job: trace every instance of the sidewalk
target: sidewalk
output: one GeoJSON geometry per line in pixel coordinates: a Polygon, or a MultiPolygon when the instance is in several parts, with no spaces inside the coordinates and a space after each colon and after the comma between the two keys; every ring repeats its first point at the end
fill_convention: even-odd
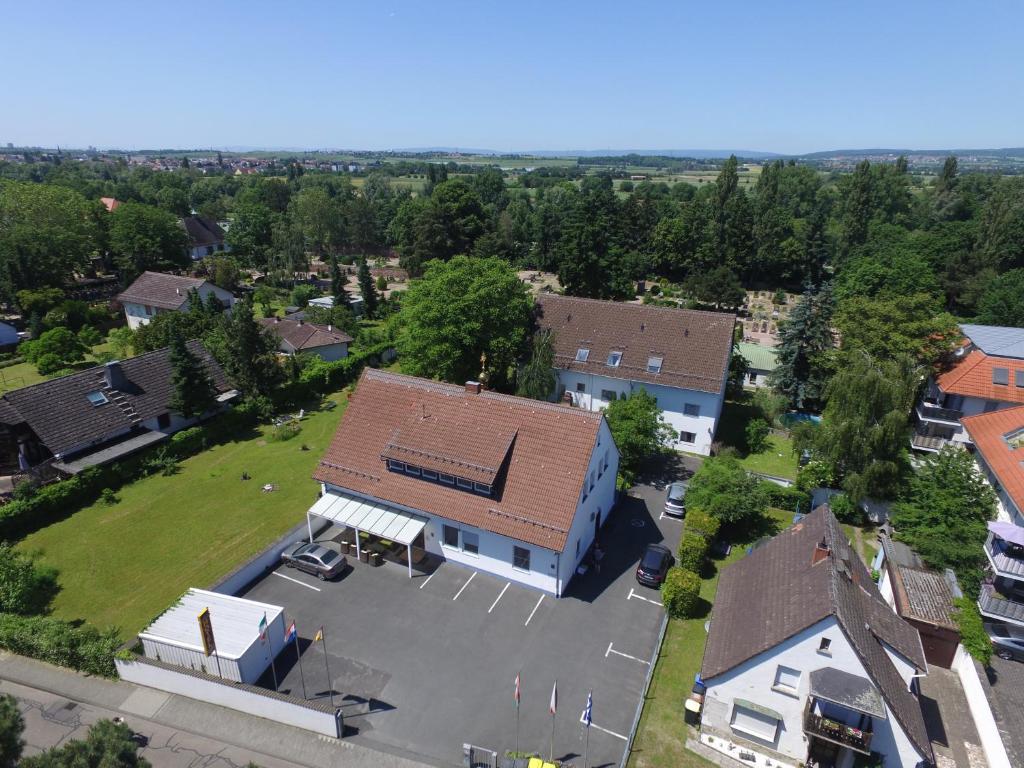
{"type": "Polygon", "coordinates": [[[87,676],[20,656],[0,652],[0,679],[122,714],[134,722],[143,720],[292,763],[319,768],[422,768],[426,765],[411,755],[388,754],[344,740],[333,739],[192,699],[128,683],[87,676]]]}
{"type": "Polygon", "coordinates": [[[933,665],[925,677],[920,678],[921,703],[938,768],[986,768],[987,764],[978,734],[969,710],[964,692],[955,673],[933,665]]]}

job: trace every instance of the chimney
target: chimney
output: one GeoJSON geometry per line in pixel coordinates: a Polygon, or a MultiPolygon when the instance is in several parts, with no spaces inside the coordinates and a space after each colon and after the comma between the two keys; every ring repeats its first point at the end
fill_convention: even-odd
{"type": "Polygon", "coordinates": [[[112,389],[118,390],[122,389],[126,381],[123,370],[119,361],[111,361],[105,364],[104,379],[107,386],[112,389]]]}
{"type": "Polygon", "coordinates": [[[275,316],[274,320],[275,324],[280,322],[280,317],[275,316]]]}
{"type": "Polygon", "coordinates": [[[816,565],[829,557],[830,552],[830,548],[824,536],[821,541],[816,546],[812,556],[812,565],[816,565]]]}
{"type": "Polygon", "coordinates": [[[328,324],[327,326],[327,330],[328,332],[332,332],[333,331],[333,327],[332,324],[328,324]]]}
{"type": "Polygon", "coordinates": [[[482,387],[479,381],[467,381],[465,384],[465,389],[467,393],[476,394],[480,394],[482,387]]]}
{"type": "Polygon", "coordinates": [[[180,288],[175,288],[176,295],[179,296],[181,295],[181,292],[180,288]]]}
{"type": "Polygon", "coordinates": [[[303,318],[302,320],[301,317],[298,321],[298,325],[301,326],[304,324],[303,318]]]}

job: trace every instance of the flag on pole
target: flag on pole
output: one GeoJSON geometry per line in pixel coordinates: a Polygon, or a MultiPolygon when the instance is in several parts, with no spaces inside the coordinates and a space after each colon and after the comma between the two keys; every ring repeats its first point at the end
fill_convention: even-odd
{"type": "Polygon", "coordinates": [[[317,632],[314,638],[314,642],[318,642],[323,640],[323,627],[321,627],[317,632]]]}
{"type": "Polygon", "coordinates": [[[297,632],[296,627],[294,620],[293,621],[285,633],[284,640],[285,644],[292,642],[296,639],[297,632]]]}
{"type": "Polygon", "coordinates": [[[557,704],[557,681],[555,681],[552,691],[549,709],[550,714],[553,716],[556,714],[557,704]]]}
{"type": "Polygon", "coordinates": [[[261,642],[266,642],[267,636],[267,629],[268,625],[267,620],[265,612],[259,623],[258,629],[260,637],[261,642]]]}
{"type": "Polygon", "coordinates": [[[588,693],[587,702],[581,716],[581,721],[589,728],[592,721],[592,691],[588,693]]]}
{"type": "Polygon", "coordinates": [[[515,679],[515,687],[514,696],[517,707],[519,706],[520,700],[520,676],[517,672],[515,679]]]}

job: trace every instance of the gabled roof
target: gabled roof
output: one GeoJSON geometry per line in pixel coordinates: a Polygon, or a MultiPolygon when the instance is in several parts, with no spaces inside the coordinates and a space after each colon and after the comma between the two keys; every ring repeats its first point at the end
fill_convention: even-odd
{"type": "Polygon", "coordinates": [[[748,361],[751,369],[769,371],[773,371],[777,366],[777,357],[778,353],[776,348],[747,342],[740,342],[737,346],[740,354],[748,361]]]}
{"type": "Polygon", "coordinates": [[[187,300],[189,291],[198,289],[208,281],[198,278],[194,278],[150,271],[146,271],[117,297],[121,303],[134,303],[175,310],[180,308],[187,300]]]}
{"type": "Polygon", "coordinates": [[[968,324],[963,324],[959,327],[969,339],[973,345],[987,354],[1000,357],[1024,359],[1024,328],[992,326],[968,324]]]}
{"type": "Polygon", "coordinates": [[[120,201],[115,198],[111,197],[101,197],[100,199],[101,203],[105,206],[108,212],[113,212],[121,204],[120,201]]]}
{"type": "Polygon", "coordinates": [[[298,351],[309,350],[341,343],[351,343],[354,339],[345,333],[330,326],[304,322],[285,318],[264,318],[259,321],[282,340],[286,342],[294,349],[298,351]]]}
{"type": "Polygon", "coordinates": [[[882,644],[889,646],[922,671],[927,668],[919,633],[888,608],[866,568],[850,546],[833,514],[823,505],[722,572],[713,609],[701,673],[705,681],[725,673],[829,617],[835,617],[871,679],[919,752],[930,760],[931,750],[919,703],[910,692],[882,644]],[[828,551],[819,562],[814,562],[815,549],[824,541],[828,551]]]}
{"type": "Polygon", "coordinates": [[[552,331],[556,368],[718,394],[722,389],[732,349],[735,314],[678,309],[572,297],[542,293],[537,298],[539,328],[552,331]],[[618,367],[607,366],[610,352],[622,352],[618,367]],[[660,372],[650,372],[647,367],[651,358],[661,358],[660,372]],[[586,362],[577,362],[577,352],[581,349],[589,350],[586,362]]]}
{"type": "Polygon", "coordinates": [[[1009,496],[1019,511],[1024,512],[1024,443],[1015,448],[1006,438],[1024,433],[1024,407],[1014,407],[962,418],[961,422],[988,466],[995,475],[1003,489],[1009,496]]]}
{"type": "Polygon", "coordinates": [[[213,218],[197,215],[182,218],[181,222],[190,240],[192,247],[197,247],[220,244],[224,242],[225,232],[213,218]]]}
{"type": "MultiPolygon", "coordinates": [[[[25,424],[53,455],[62,454],[87,444],[100,442],[133,427],[138,423],[166,413],[172,396],[171,367],[167,348],[108,365],[119,368],[123,380],[108,388],[105,378],[108,366],[103,365],[6,393],[0,397],[0,422],[9,426],[25,424]],[[93,392],[102,392],[107,401],[95,405],[86,397],[93,392]]],[[[186,345],[204,364],[219,394],[232,389],[224,372],[200,342],[193,340],[186,345]]]]}
{"type": "Polygon", "coordinates": [[[938,377],[937,384],[943,393],[956,394],[996,401],[1024,403],[1024,387],[1017,385],[1017,372],[1024,372],[1024,360],[1012,358],[991,356],[979,349],[973,349],[969,354],[952,368],[938,377]],[[993,379],[993,368],[1007,368],[1007,384],[994,384],[993,379]]]}
{"type": "Polygon", "coordinates": [[[921,558],[906,544],[882,534],[880,538],[885,555],[885,565],[891,576],[897,612],[905,618],[912,619],[957,631],[957,626],[952,617],[955,607],[953,599],[962,596],[952,572],[943,573],[927,568],[921,558]]]}
{"type": "MultiPolygon", "coordinates": [[[[485,391],[473,394],[464,387],[367,368],[362,375],[334,437],[314,475],[315,479],[352,491],[557,551],[563,551],[603,420],[601,413],[485,391]],[[495,494],[489,497],[388,470],[386,460],[399,445],[408,464],[464,477],[469,468],[485,469],[495,484],[495,494]]],[[[616,472],[611,436],[599,450],[611,450],[608,472],[616,472]]]]}

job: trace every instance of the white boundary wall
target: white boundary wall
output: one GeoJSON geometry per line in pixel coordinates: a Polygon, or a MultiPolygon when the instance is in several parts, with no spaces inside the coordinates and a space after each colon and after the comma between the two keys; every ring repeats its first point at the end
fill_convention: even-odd
{"type": "Polygon", "coordinates": [[[978,666],[962,645],[959,645],[951,668],[959,676],[974,723],[979,735],[989,768],[1012,768],[990,706],[986,693],[978,672],[978,666]]]}
{"type": "MultiPolygon", "coordinates": [[[[279,565],[281,553],[293,543],[308,540],[307,522],[304,520],[259,554],[209,588],[211,591],[229,595],[236,595],[245,587],[279,565]]],[[[330,526],[330,522],[316,517],[313,527],[314,537],[330,526]]]]}
{"type": "Polygon", "coordinates": [[[165,665],[146,661],[126,661],[116,658],[115,663],[119,675],[122,680],[218,705],[334,738],[341,738],[343,724],[340,712],[336,714],[325,706],[307,705],[279,694],[229,682],[223,682],[198,673],[175,670],[165,665]]]}

